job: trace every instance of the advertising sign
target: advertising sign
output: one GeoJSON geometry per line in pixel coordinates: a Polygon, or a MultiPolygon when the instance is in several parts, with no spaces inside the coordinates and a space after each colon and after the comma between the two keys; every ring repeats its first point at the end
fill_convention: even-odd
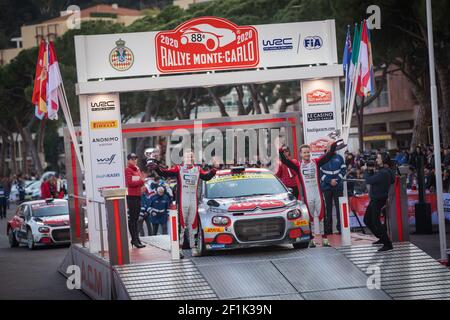
{"type": "Polygon", "coordinates": [[[336,104],[334,94],[333,85],[333,80],[323,79],[319,80],[313,80],[301,81],[302,103],[302,111],[304,128],[303,129],[305,143],[310,145],[311,149],[312,157],[316,158],[323,155],[326,146],[331,139],[327,135],[336,130],[337,126],[336,104]]]}
{"type": "Polygon", "coordinates": [[[77,52],[77,63],[79,74],[84,75],[77,80],[81,82],[91,79],[149,76],[164,74],[224,70],[249,69],[323,64],[330,65],[337,63],[335,34],[335,21],[330,20],[247,26],[238,26],[232,22],[222,18],[212,17],[198,17],[185,22],[173,30],[154,32],[146,32],[80,36],[75,37],[77,52]]]}
{"type": "Polygon", "coordinates": [[[103,199],[100,195],[100,189],[105,188],[121,188],[125,187],[124,180],[122,146],[119,100],[118,94],[111,94],[109,95],[101,95],[89,96],[88,101],[88,111],[90,146],[93,185],[96,186],[94,193],[94,200],[103,201],[103,199]]]}
{"type": "Polygon", "coordinates": [[[155,38],[155,46],[157,62],[157,67],[160,72],[178,72],[204,70],[225,69],[248,68],[255,67],[259,61],[258,38],[257,30],[253,27],[239,27],[229,21],[221,18],[211,17],[206,17],[191,20],[181,25],[173,31],[163,31],[158,33],[155,38]]]}

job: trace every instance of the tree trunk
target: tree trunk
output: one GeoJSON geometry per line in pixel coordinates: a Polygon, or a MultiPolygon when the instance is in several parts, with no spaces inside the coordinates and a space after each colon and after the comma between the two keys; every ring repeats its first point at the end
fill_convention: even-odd
{"type": "Polygon", "coordinates": [[[235,91],[236,89],[238,99],[237,102],[238,111],[237,115],[246,115],[245,107],[243,102],[244,96],[243,89],[241,85],[237,85],[239,86],[235,86],[235,91]]]}
{"type": "Polygon", "coordinates": [[[270,113],[270,110],[266,99],[262,94],[261,92],[258,92],[259,99],[263,107],[265,113],[268,114],[270,113]]]}
{"type": "MultiPolygon", "coordinates": [[[[143,117],[141,122],[149,122],[151,121],[152,113],[154,109],[154,105],[152,96],[150,94],[147,98],[145,108],[145,113],[143,117]]],[[[148,138],[138,138],[135,153],[140,157],[144,155],[144,152],[148,138]]]]}
{"type": "Polygon", "coordinates": [[[431,109],[429,99],[426,99],[424,92],[415,86],[412,86],[412,91],[418,102],[418,108],[415,119],[413,129],[413,134],[411,143],[411,147],[415,148],[419,144],[428,144],[428,127],[431,122],[431,109]]]}
{"type": "Polygon", "coordinates": [[[450,125],[449,127],[450,119],[450,72],[445,65],[437,64],[437,73],[438,77],[441,96],[441,103],[439,106],[439,113],[440,125],[442,141],[444,147],[450,146],[450,125]]]}
{"type": "Polygon", "coordinates": [[[228,112],[227,114],[225,106],[224,104],[220,98],[217,95],[211,88],[207,88],[208,93],[217,105],[218,106],[222,117],[229,117],[228,112]]]}
{"type": "Polygon", "coordinates": [[[8,139],[7,135],[2,133],[1,135],[2,139],[2,141],[0,149],[0,176],[6,176],[6,161],[5,163],[7,149],[8,143],[8,139]]]}
{"type": "Polygon", "coordinates": [[[15,120],[16,124],[20,134],[21,135],[23,140],[27,145],[29,149],[32,160],[34,164],[34,168],[37,174],[42,175],[43,171],[41,160],[37,151],[36,145],[34,144],[30,128],[31,128],[33,121],[32,119],[29,123],[28,123],[26,127],[21,127],[19,121],[15,120]]]}
{"type": "Polygon", "coordinates": [[[11,148],[11,158],[12,170],[16,176],[19,172],[17,167],[16,146],[14,138],[13,133],[11,133],[10,132],[9,137],[11,148]]]}
{"type": "Polygon", "coordinates": [[[261,114],[262,112],[260,107],[259,100],[258,89],[256,84],[250,84],[248,86],[251,93],[253,104],[253,108],[256,114],[261,114]]]}

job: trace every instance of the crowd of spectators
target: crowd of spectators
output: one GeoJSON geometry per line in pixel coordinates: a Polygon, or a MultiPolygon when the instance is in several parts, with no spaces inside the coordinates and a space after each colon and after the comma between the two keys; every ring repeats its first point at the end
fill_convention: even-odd
{"type": "MultiPolygon", "coordinates": [[[[434,145],[420,145],[411,151],[407,149],[399,150],[397,152],[391,153],[393,165],[408,166],[407,184],[407,188],[411,190],[418,190],[418,174],[420,157],[423,161],[424,183],[425,191],[436,192],[436,177],[434,163],[434,145]]],[[[355,179],[362,179],[363,175],[362,168],[368,160],[377,156],[382,151],[378,149],[373,151],[359,152],[355,154],[349,152],[345,152],[345,160],[347,168],[347,177],[355,179]]],[[[441,155],[443,190],[444,194],[450,192],[450,147],[442,147],[440,151],[441,155]]],[[[365,185],[357,182],[354,186],[356,194],[367,192],[365,185]]]]}

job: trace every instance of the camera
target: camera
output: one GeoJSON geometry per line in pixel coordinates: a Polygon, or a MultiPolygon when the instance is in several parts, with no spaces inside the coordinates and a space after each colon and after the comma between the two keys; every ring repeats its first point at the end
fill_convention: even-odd
{"type": "Polygon", "coordinates": [[[375,167],[377,163],[377,156],[375,152],[369,152],[371,153],[365,152],[360,160],[360,167],[365,166],[369,168],[375,168],[375,167]]]}

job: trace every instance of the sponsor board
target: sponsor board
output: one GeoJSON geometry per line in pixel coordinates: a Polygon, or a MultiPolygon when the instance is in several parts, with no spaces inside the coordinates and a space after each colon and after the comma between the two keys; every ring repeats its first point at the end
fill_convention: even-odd
{"type": "Polygon", "coordinates": [[[91,106],[91,111],[103,111],[114,110],[115,108],[115,104],[113,100],[107,100],[109,101],[104,101],[92,102],[90,108],[91,106]]]}
{"type": "Polygon", "coordinates": [[[155,40],[156,60],[156,64],[159,71],[163,73],[207,70],[230,69],[249,68],[257,66],[259,62],[258,35],[257,31],[254,27],[248,26],[238,26],[231,22],[222,18],[210,17],[202,17],[190,20],[182,24],[173,31],[162,31],[156,34],[155,40]]]}
{"type": "Polygon", "coordinates": [[[103,137],[98,137],[92,138],[91,143],[94,144],[95,144],[100,147],[108,146],[112,146],[114,143],[118,143],[119,141],[119,137],[117,136],[104,137],[102,136],[103,137]]]}
{"type": "Polygon", "coordinates": [[[311,152],[313,158],[317,158],[324,154],[327,144],[332,140],[327,135],[336,130],[337,126],[336,107],[336,103],[333,92],[334,81],[330,79],[322,79],[320,80],[307,80],[301,81],[302,103],[302,109],[304,129],[303,130],[305,143],[310,145],[311,152]]]}
{"type": "Polygon", "coordinates": [[[117,34],[101,35],[75,36],[77,44],[81,47],[83,55],[77,55],[77,64],[86,66],[86,79],[116,78],[188,72],[222,70],[249,68],[263,68],[317,64],[331,65],[338,63],[331,53],[336,47],[335,35],[330,33],[334,28],[334,20],[257,25],[251,26],[238,26],[231,22],[221,18],[209,17],[201,17],[185,22],[173,30],[149,32],[121,33],[119,39],[117,34]],[[88,62],[84,57],[89,57],[88,62]]]}

